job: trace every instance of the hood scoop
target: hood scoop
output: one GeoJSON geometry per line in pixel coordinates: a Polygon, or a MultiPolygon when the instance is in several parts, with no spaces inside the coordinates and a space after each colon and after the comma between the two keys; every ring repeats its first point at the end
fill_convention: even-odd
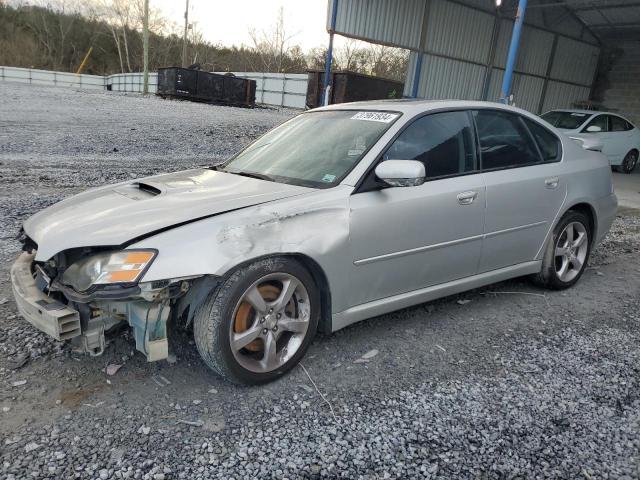
{"type": "Polygon", "coordinates": [[[120,186],[114,189],[114,192],[133,200],[144,200],[161,195],[163,191],[160,187],[152,183],[146,182],[135,182],[130,184],[120,186]]]}
{"type": "Polygon", "coordinates": [[[134,185],[138,187],[138,189],[144,192],[154,196],[160,195],[163,191],[158,187],[153,185],[153,184],[141,182],[134,183],[134,185]]]}

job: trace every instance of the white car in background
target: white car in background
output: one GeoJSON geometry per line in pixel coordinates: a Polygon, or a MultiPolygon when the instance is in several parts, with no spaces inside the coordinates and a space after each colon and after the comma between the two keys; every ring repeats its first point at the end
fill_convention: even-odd
{"type": "Polygon", "coordinates": [[[640,130],[627,120],[619,115],[608,112],[603,112],[587,110],[552,110],[540,116],[546,121],[567,135],[587,138],[592,136],[601,141],[603,146],[602,151],[608,158],[610,163],[616,170],[627,174],[632,173],[638,162],[640,147],[640,130]]]}

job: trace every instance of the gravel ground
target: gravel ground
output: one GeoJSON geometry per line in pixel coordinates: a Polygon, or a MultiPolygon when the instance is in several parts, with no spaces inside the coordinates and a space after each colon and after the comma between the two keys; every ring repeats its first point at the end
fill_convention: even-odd
{"type": "Polygon", "coordinates": [[[274,384],[256,388],[239,387],[222,382],[202,365],[187,332],[173,331],[174,362],[147,363],[126,331],[109,338],[109,347],[102,357],[77,356],[67,346],[46,338],[17,317],[8,282],[8,262],[19,249],[13,237],[25,217],[59,199],[92,185],[218,161],[294,112],[279,110],[244,110],[114,94],[80,92],[0,83],[0,229],[0,478],[174,479],[243,478],[640,478],[640,211],[621,210],[610,234],[594,252],[591,265],[577,286],[565,292],[546,292],[517,279],[365,321],[314,342],[301,366],[274,384]],[[107,365],[123,365],[114,375],[106,375],[107,365]]]}

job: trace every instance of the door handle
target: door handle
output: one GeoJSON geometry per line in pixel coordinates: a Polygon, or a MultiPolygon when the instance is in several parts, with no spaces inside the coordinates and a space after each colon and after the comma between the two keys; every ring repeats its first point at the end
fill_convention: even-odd
{"type": "Polygon", "coordinates": [[[477,192],[475,191],[465,191],[467,192],[462,192],[457,195],[457,199],[459,204],[462,205],[469,205],[473,203],[473,202],[477,196],[477,192]]]}
{"type": "Polygon", "coordinates": [[[557,177],[552,177],[545,179],[545,184],[546,188],[553,189],[557,188],[557,187],[559,183],[559,177],[555,176],[557,177]]]}

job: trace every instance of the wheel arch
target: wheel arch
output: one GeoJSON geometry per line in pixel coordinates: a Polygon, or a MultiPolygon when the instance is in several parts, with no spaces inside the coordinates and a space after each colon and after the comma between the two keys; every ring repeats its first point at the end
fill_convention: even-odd
{"type": "Polygon", "coordinates": [[[563,214],[558,217],[558,222],[567,212],[572,211],[577,211],[585,215],[589,220],[589,227],[591,235],[590,243],[591,242],[592,246],[597,236],[597,216],[595,208],[589,203],[585,201],[581,201],[573,204],[567,207],[563,213],[563,214]]]}
{"type": "Polygon", "coordinates": [[[271,253],[247,259],[227,271],[223,277],[229,276],[238,269],[259,261],[271,258],[283,257],[295,260],[307,269],[316,283],[319,291],[321,302],[321,314],[318,326],[318,330],[323,333],[330,333],[332,330],[332,305],[330,285],[325,271],[317,261],[308,255],[298,252],[284,252],[280,253],[271,253]]]}

